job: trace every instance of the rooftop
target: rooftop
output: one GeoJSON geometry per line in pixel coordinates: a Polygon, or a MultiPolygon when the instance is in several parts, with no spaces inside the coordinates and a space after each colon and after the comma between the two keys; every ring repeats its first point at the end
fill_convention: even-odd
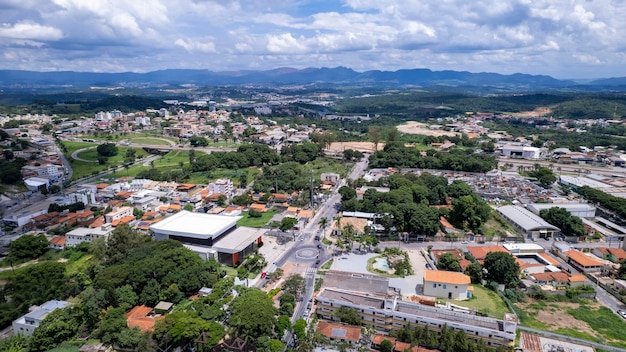
{"type": "Polygon", "coordinates": [[[204,239],[217,237],[225,231],[236,225],[237,221],[243,217],[239,216],[226,216],[210,214],[196,213],[186,211],[182,211],[150,226],[150,230],[162,234],[191,237],[204,239]]]}
{"type": "Polygon", "coordinates": [[[497,211],[507,218],[514,222],[525,231],[548,230],[561,231],[558,227],[552,225],[547,222],[540,217],[534,214],[528,210],[520,206],[507,205],[497,208],[497,211]]]}
{"type": "Polygon", "coordinates": [[[440,270],[425,270],[424,275],[424,282],[435,282],[451,284],[460,285],[470,284],[471,281],[469,276],[459,272],[446,271],[440,270]]]}
{"type": "Polygon", "coordinates": [[[571,250],[563,253],[566,255],[572,260],[576,262],[580,265],[584,267],[591,267],[602,266],[602,263],[579,251],[575,250],[571,250]]]}

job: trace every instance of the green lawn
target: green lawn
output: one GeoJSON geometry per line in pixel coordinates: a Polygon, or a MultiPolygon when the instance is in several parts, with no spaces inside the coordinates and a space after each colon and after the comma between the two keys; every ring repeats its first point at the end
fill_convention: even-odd
{"type": "Polygon", "coordinates": [[[131,137],[127,139],[130,139],[132,143],[140,144],[155,145],[159,145],[168,146],[172,144],[166,141],[162,139],[164,139],[165,138],[157,137],[152,138],[150,137],[131,137]]]}
{"type": "Polygon", "coordinates": [[[567,313],[576,319],[586,322],[595,331],[602,337],[607,339],[609,344],[622,348],[626,347],[625,331],[626,329],[626,322],[620,317],[609,309],[603,306],[597,309],[594,309],[588,306],[582,305],[576,309],[568,308],[567,313]]]}
{"type": "MultiPolygon", "coordinates": [[[[72,181],[83,177],[101,172],[116,166],[118,167],[123,165],[124,156],[128,148],[124,147],[118,147],[118,155],[108,158],[106,165],[101,165],[96,162],[87,162],[71,159],[71,152],[68,146],[68,152],[66,155],[67,160],[69,161],[73,170],[72,181]]],[[[97,153],[95,149],[91,149],[78,154],[78,156],[87,160],[97,160],[97,153]]],[[[137,159],[144,157],[148,155],[142,148],[132,148],[136,150],[136,155],[137,159]]],[[[81,148],[75,148],[76,146],[72,146],[74,151],[81,148]]],[[[87,143],[89,145],[93,146],[93,144],[87,143]]]]}
{"type": "Polygon", "coordinates": [[[275,214],[275,210],[270,210],[264,213],[263,213],[261,217],[257,218],[250,217],[247,212],[243,212],[242,214],[244,217],[237,222],[237,226],[242,226],[260,228],[265,226],[268,222],[275,214]]]}
{"type": "Polygon", "coordinates": [[[320,157],[306,164],[306,168],[312,168],[314,173],[314,177],[319,180],[321,174],[329,172],[335,173],[339,173],[342,177],[346,177],[348,173],[352,166],[352,164],[348,163],[338,160],[320,157]]]}
{"type": "Polygon", "coordinates": [[[509,313],[510,312],[506,305],[506,304],[498,294],[480,285],[471,284],[474,289],[473,294],[473,298],[466,300],[449,300],[451,304],[453,304],[469,308],[483,313],[491,317],[502,319],[505,313],[509,313]]]}

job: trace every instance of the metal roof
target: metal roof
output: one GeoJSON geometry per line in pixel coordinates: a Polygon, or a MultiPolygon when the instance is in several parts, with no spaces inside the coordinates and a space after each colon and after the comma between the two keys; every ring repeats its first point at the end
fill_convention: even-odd
{"type": "Polygon", "coordinates": [[[510,205],[497,208],[497,211],[509,220],[514,222],[525,231],[548,230],[561,231],[558,227],[551,225],[540,217],[534,214],[528,210],[520,206],[515,206],[510,205]]]}

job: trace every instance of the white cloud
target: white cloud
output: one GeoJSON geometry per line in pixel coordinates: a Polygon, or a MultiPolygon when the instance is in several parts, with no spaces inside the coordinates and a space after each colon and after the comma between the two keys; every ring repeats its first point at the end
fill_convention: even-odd
{"type": "Polygon", "coordinates": [[[182,47],[187,51],[190,52],[213,53],[217,53],[216,47],[214,43],[210,41],[200,41],[189,39],[185,39],[179,38],[173,43],[176,45],[182,47]]]}
{"type": "Polygon", "coordinates": [[[35,23],[24,21],[13,25],[6,23],[0,27],[0,37],[28,40],[41,41],[52,41],[61,39],[63,36],[63,32],[56,28],[35,23]]]}

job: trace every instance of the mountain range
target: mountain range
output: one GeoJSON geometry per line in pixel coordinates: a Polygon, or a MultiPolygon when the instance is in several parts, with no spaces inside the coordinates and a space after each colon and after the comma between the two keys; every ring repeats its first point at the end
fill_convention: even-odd
{"type": "Polygon", "coordinates": [[[561,80],[545,75],[482,73],[475,73],[464,71],[433,71],[429,69],[406,69],[394,71],[383,71],[375,70],[360,72],[344,67],[334,68],[308,68],[304,69],[284,68],[262,71],[216,71],[192,69],[171,69],[141,73],[100,73],[65,71],[43,72],[12,70],[0,70],[0,87],[9,88],[83,87],[96,86],[106,87],[125,86],[177,86],[188,84],[200,86],[257,85],[272,85],[276,86],[310,84],[328,84],[357,86],[424,87],[436,86],[490,88],[509,90],[544,90],[551,89],[600,90],[626,90],[626,77],[595,80],[581,84],[571,80],[561,80]]]}

